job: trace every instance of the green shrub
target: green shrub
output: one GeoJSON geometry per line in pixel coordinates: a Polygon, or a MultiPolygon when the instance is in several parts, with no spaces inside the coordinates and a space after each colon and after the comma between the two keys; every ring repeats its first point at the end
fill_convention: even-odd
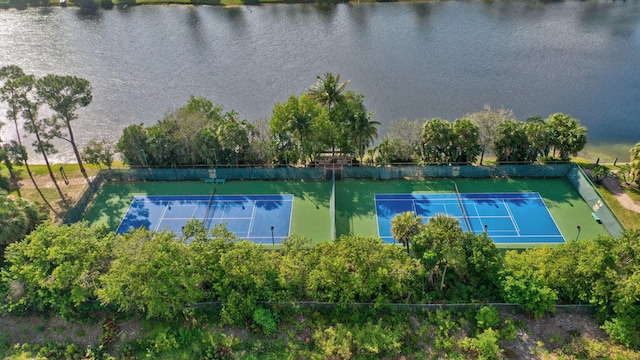
{"type": "Polygon", "coordinates": [[[629,316],[617,316],[611,320],[607,320],[601,328],[615,341],[626,346],[627,347],[636,348],[640,347],[640,335],[638,332],[637,319],[629,316]]]}
{"type": "Polygon", "coordinates": [[[475,338],[465,338],[459,342],[460,347],[471,353],[472,357],[478,359],[497,359],[502,351],[498,343],[500,337],[498,332],[490,328],[486,329],[475,338]]]}
{"type": "Polygon", "coordinates": [[[490,328],[495,328],[499,325],[500,321],[500,315],[498,311],[492,306],[482,306],[478,311],[475,318],[476,318],[478,329],[483,330],[490,328]]]}
{"type": "Polygon", "coordinates": [[[277,325],[276,314],[270,310],[262,307],[258,307],[253,314],[253,320],[261,329],[265,334],[271,334],[275,333],[277,329],[277,325]]]}

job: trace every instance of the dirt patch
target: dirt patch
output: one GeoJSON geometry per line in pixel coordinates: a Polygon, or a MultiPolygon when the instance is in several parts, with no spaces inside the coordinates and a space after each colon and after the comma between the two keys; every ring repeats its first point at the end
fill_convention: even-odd
{"type": "Polygon", "coordinates": [[[50,319],[45,319],[39,316],[30,315],[28,316],[0,316],[0,328],[4,332],[9,334],[11,343],[28,343],[32,344],[37,343],[41,344],[53,341],[64,343],[70,343],[72,342],[84,347],[98,344],[101,332],[100,324],[80,324],[68,322],[58,317],[54,317],[50,319]]]}
{"type": "Polygon", "coordinates": [[[604,331],[600,329],[593,316],[587,313],[575,312],[577,313],[560,313],[535,321],[521,315],[509,314],[501,314],[506,318],[513,320],[517,324],[525,324],[524,328],[519,328],[516,339],[506,344],[503,344],[506,358],[513,359],[534,359],[541,358],[539,353],[541,349],[552,351],[562,347],[578,337],[584,337],[593,340],[603,341],[608,338],[604,331]]]}
{"type": "MultiPolygon", "coordinates": [[[[21,344],[25,343],[34,344],[43,344],[53,341],[66,344],[71,343],[77,344],[80,347],[86,347],[90,345],[97,346],[100,342],[100,337],[102,332],[100,323],[92,324],[70,322],[58,317],[54,317],[47,319],[37,315],[19,316],[0,316],[0,333],[5,333],[9,335],[10,343],[15,344],[21,344]]],[[[120,331],[116,340],[127,342],[142,338],[144,334],[141,324],[135,321],[125,321],[119,323],[120,331]]]]}

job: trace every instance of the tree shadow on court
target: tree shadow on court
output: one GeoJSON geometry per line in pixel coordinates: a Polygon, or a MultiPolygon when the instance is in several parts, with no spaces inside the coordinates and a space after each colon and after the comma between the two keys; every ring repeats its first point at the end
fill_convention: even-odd
{"type": "MultiPolygon", "coordinates": [[[[166,195],[187,196],[198,195],[208,199],[212,191],[211,185],[199,182],[105,182],[92,203],[88,207],[84,217],[88,222],[103,224],[113,231],[117,229],[136,195],[166,195]]],[[[217,195],[237,195],[292,194],[296,202],[302,200],[311,202],[316,209],[329,208],[330,183],[322,181],[230,181],[217,187],[217,195]]],[[[270,201],[256,205],[268,209],[275,209],[283,206],[283,201],[270,201]]],[[[162,206],[167,200],[152,200],[152,202],[162,206]]],[[[142,213],[138,214],[142,217],[142,213]]]]}
{"type": "Polygon", "coordinates": [[[122,222],[123,227],[122,232],[128,232],[134,229],[142,227],[149,228],[151,224],[149,220],[150,213],[149,208],[145,205],[143,201],[134,201],[131,205],[122,222]]]}

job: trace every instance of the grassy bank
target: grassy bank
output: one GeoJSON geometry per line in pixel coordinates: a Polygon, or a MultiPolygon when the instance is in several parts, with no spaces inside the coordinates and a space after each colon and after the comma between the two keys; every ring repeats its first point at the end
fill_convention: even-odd
{"type": "Polygon", "coordinates": [[[583,150],[579,152],[579,156],[594,163],[599,159],[600,163],[609,164],[614,163],[617,158],[618,163],[625,163],[629,162],[630,156],[629,150],[635,145],[631,143],[596,143],[592,144],[587,144],[583,150]]]}

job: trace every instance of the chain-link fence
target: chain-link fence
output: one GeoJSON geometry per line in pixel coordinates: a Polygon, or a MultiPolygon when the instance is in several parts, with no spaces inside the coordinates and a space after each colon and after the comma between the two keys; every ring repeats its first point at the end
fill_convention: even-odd
{"type": "MultiPolygon", "coordinates": [[[[257,301],[256,304],[269,308],[280,309],[319,310],[351,309],[355,310],[360,309],[371,309],[388,310],[400,312],[426,312],[443,310],[452,311],[464,311],[469,309],[478,308],[485,306],[491,306],[503,312],[512,312],[523,311],[522,306],[518,304],[504,303],[427,303],[351,303],[304,301],[257,301]]],[[[555,305],[556,312],[561,313],[595,313],[596,306],[585,304],[567,304],[565,305],[555,305]]],[[[204,311],[213,311],[222,309],[222,302],[207,302],[194,304],[192,308],[204,311]]]]}
{"type": "Polygon", "coordinates": [[[569,163],[561,163],[559,164],[533,164],[511,165],[485,166],[473,166],[469,165],[457,166],[430,166],[408,165],[399,165],[383,167],[366,167],[362,166],[344,167],[342,170],[344,178],[363,179],[392,179],[415,178],[478,178],[501,177],[534,177],[538,178],[553,177],[564,177],[573,165],[569,163]]]}
{"type": "Polygon", "coordinates": [[[599,220],[613,237],[619,237],[625,228],[623,226],[602,196],[600,195],[591,181],[588,177],[578,166],[573,166],[567,175],[568,179],[591,208],[595,219],[599,220]]]}
{"type": "Polygon", "coordinates": [[[107,180],[120,181],[197,181],[212,178],[232,180],[292,180],[303,179],[322,180],[324,173],[322,168],[302,168],[286,167],[272,168],[238,167],[228,168],[224,168],[140,168],[122,169],[102,170],[103,175],[107,180]]]}

